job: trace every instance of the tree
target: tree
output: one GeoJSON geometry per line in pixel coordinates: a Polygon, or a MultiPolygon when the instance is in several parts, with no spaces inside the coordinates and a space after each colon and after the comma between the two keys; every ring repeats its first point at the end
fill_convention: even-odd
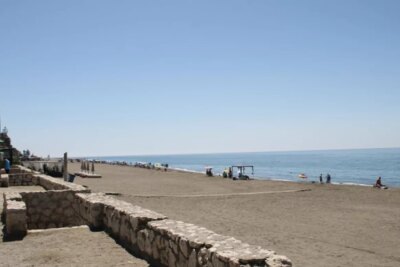
{"type": "Polygon", "coordinates": [[[22,153],[23,157],[23,158],[28,159],[30,157],[31,153],[29,149],[25,150],[23,150],[23,155],[22,153]]]}

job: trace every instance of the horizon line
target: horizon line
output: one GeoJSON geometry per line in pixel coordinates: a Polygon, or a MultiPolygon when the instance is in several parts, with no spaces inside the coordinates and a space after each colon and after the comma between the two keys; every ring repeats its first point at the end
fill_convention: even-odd
{"type": "Polygon", "coordinates": [[[335,148],[317,149],[285,150],[280,150],[258,151],[247,151],[225,152],[209,152],[187,153],[173,153],[151,154],[140,154],[122,155],[118,155],[88,156],[71,156],[71,158],[85,158],[106,157],[129,157],[152,156],[174,156],[197,155],[207,155],[230,154],[236,154],[243,153],[241,154],[260,153],[268,153],[291,152],[302,152],[335,151],[358,150],[368,150],[391,149],[400,149],[400,147],[372,147],[370,148],[335,148]]]}

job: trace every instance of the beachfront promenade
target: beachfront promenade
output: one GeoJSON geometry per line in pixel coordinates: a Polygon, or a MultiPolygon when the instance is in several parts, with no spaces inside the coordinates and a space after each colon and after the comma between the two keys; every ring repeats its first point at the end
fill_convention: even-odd
{"type": "MultiPolygon", "coordinates": [[[[247,243],[271,249],[291,259],[296,266],[400,266],[400,223],[400,189],[381,190],[370,187],[310,184],[270,181],[234,181],[216,177],[207,177],[203,175],[177,172],[167,172],[135,168],[126,166],[96,165],[96,172],[102,174],[102,179],[78,179],[74,182],[89,186],[92,191],[122,193],[118,198],[165,215],[172,219],[205,227],[219,234],[231,236],[247,243]]],[[[80,164],[70,164],[70,172],[79,171],[80,164]]]]}

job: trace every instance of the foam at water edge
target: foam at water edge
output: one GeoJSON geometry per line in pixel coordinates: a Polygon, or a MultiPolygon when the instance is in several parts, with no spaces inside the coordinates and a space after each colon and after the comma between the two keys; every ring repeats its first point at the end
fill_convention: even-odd
{"type": "Polygon", "coordinates": [[[198,171],[192,170],[181,168],[168,168],[171,170],[185,172],[192,173],[205,174],[205,172],[198,171]]]}

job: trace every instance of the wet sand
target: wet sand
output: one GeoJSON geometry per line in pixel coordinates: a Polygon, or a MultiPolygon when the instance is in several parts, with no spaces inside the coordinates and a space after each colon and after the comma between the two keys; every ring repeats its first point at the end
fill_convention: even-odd
{"type": "MultiPolygon", "coordinates": [[[[129,167],[97,164],[96,172],[104,176],[100,179],[87,179],[77,178],[74,182],[88,186],[94,191],[121,193],[119,198],[132,203],[161,213],[173,219],[203,226],[220,234],[232,236],[248,243],[261,246],[287,256],[292,260],[295,266],[400,266],[400,189],[381,190],[370,187],[267,181],[234,181],[217,177],[208,177],[204,175],[171,171],[166,172],[129,167]]],[[[71,172],[79,170],[81,164],[75,163],[69,166],[71,172]]]]}

